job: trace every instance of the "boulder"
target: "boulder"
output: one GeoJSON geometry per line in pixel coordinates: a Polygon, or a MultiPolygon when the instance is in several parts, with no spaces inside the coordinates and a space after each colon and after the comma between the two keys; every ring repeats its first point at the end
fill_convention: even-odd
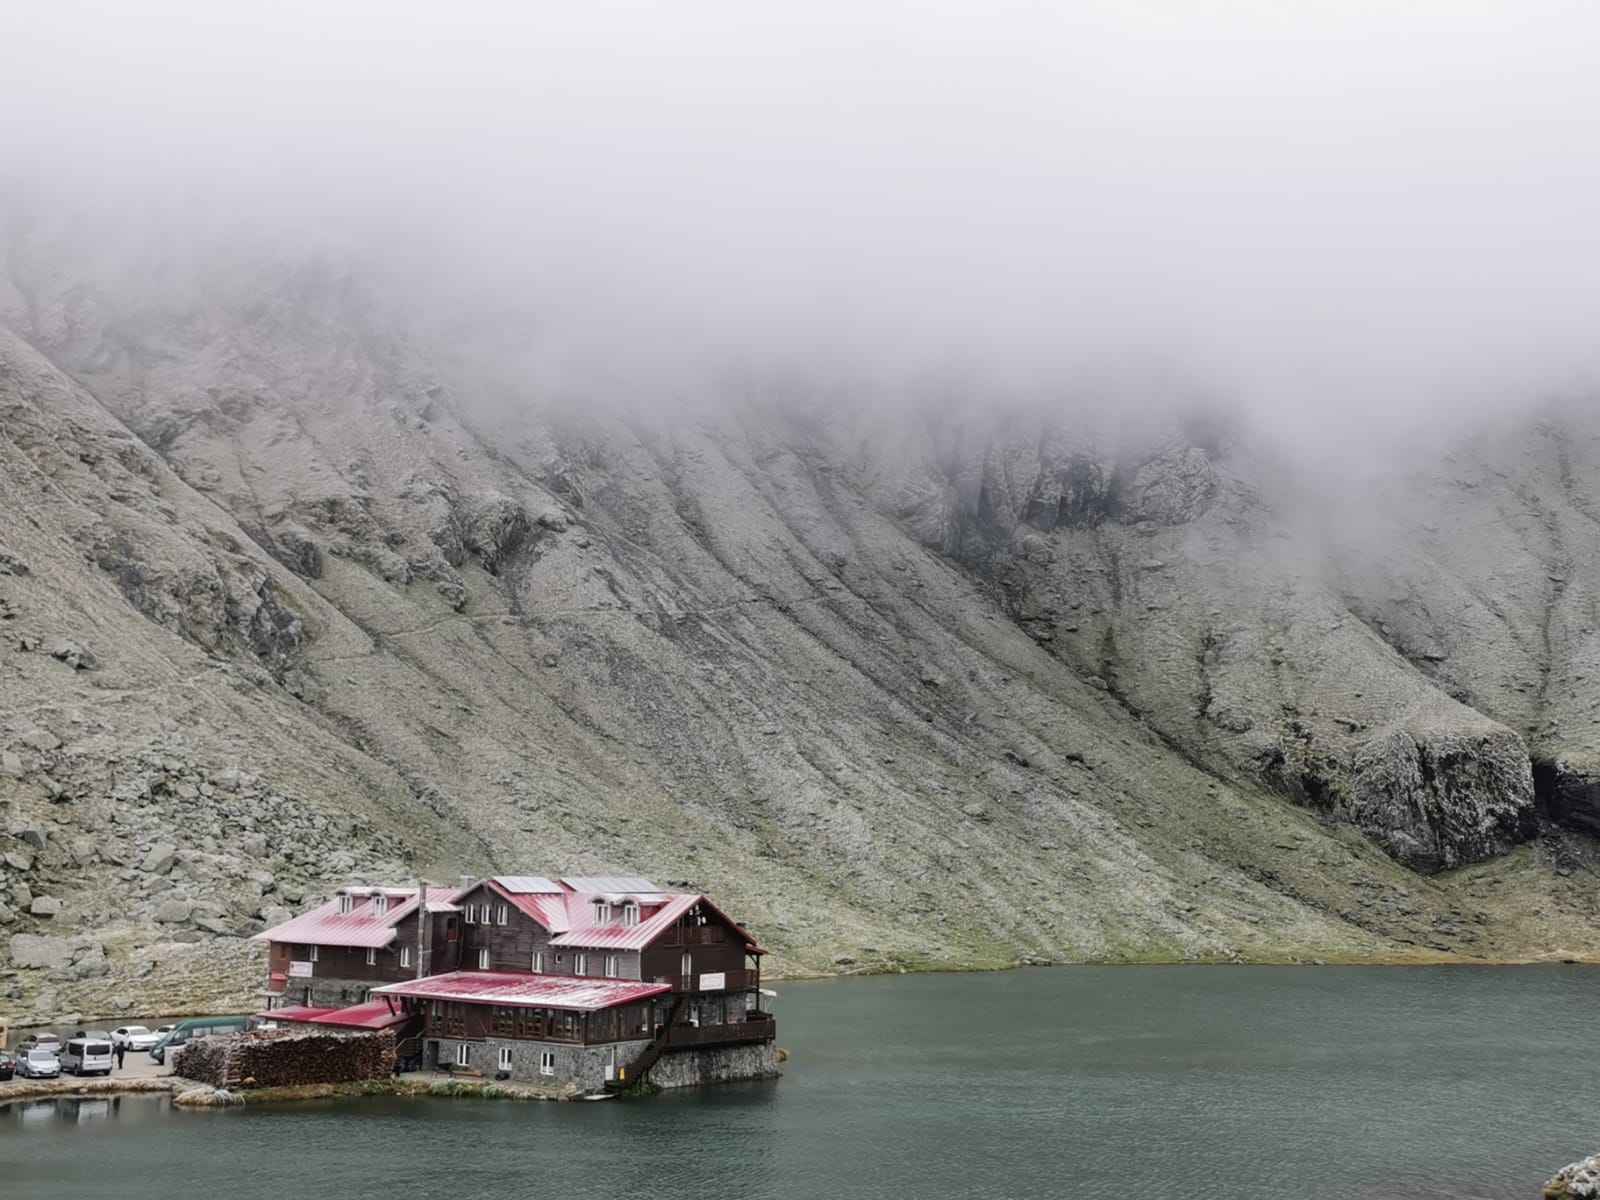
{"type": "Polygon", "coordinates": [[[1545,1200],[1589,1200],[1600,1195],[1600,1154],[1569,1164],[1546,1182],[1542,1193],[1545,1200]]]}
{"type": "Polygon", "coordinates": [[[193,911],[193,905],[189,901],[177,899],[169,899],[158,905],[154,913],[154,917],[158,922],[170,924],[180,924],[188,921],[193,911]]]}
{"type": "Polygon", "coordinates": [[[21,743],[31,748],[42,751],[53,751],[61,746],[60,740],[47,730],[42,728],[32,728],[22,733],[18,738],[21,743]]]}
{"type": "Polygon", "coordinates": [[[62,969],[70,965],[73,952],[72,942],[65,938],[19,933],[10,938],[10,947],[12,958],[16,966],[26,968],[62,969]]]}
{"type": "Polygon", "coordinates": [[[39,895],[32,900],[29,910],[31,914],[38,917],[53,918],[61,912],[62,902],[57,898],[45,895],[39,895]]]}
{"type": "Polygon", "coordinates": [[[21,778],[25,772],[21,758],[15,753],[11,751],[0,752],[0,773],[11,778],[21,778]]]}
{"type": "Polygon", "coordinates": [[[170,844],[157,844],[151,848],[141,863],[141,870],[148,873],[165,874],[170,871],[176,862],[177,852],[176,847],[170,844]]]}

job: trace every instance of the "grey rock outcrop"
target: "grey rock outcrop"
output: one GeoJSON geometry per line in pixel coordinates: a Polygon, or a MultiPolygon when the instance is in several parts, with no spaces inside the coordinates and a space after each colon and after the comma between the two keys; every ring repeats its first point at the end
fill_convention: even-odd
{"type": "Polygon", "coordinates": [[[753,923],[786,966],[826,970],[866,943],[884,968],[1043,959],[1366,957],[1600,952],[1592,845],[1600,659],[1592,415],[1571,413],[1396,472],[1370,511],[1317,502],[1257,444],[1171,413],[1113,424],[1086,406],[767,396],[758,389],[703,405],[550,402],[490,350],[396,311],[335,246],[283,246],[261,260],[228,243],[178,257],[153,240],[136,279],[40,220],[0,260],[25,303],[0,342],[0,796],[8,833],[0,893],[11,936],[63,931],[105,947],[20,986],[83,1007],[188,994],[218,1005],[250,1003],[262,964],[246,936],[350,878],[392,882],[488,869],[624,870],[699,881],[753,923]],[[51,919],[28,911],[46,894],[71,900],[51,919]],[[1513,871],[1495,858],[1538,832],[1513,871]]]}

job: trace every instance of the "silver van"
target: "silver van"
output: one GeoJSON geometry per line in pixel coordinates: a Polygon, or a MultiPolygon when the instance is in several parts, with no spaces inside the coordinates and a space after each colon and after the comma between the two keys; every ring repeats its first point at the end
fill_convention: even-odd
{"type": "Polygon", "coordinates": [[[80,1076],[91,1074],[111,1074],[114,1061],[112,1042],[96,1038],[75,1037],[68,1040],[60,1056],[62,1070],[80,1076]]]}

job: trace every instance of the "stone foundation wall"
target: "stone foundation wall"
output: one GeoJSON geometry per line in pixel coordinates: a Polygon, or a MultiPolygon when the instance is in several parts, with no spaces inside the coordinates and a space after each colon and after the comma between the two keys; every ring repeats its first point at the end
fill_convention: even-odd
{"type": "Polygon", "coordinates": [[[512,1080],[580,1091],[598,1091],[607,1080],[607,1067],[613,1063],[619,1069],[626,1068],[647,1044],[648,1040],[635,1040],[602,1045],[587,1046],[564,1043],[518,1039],[491,1038],[482,1041],[438,1039],[438,1066],[445,1069],[456,1063],[458,1047],[465,1045],[469,1048],[469,1069],[481,1072],[484,1078],[493,1079],[499,1071],[501,1048],[508,1048],[511,1056],[510,1076],[512,1080]],[[541,1072],[542,1053],[550,1053],[554,1059],[552,1074],[541,1072]]]}
{"type": "Polygon", "coordinates": [[[649,1071],[649,1079],[662,1089],[690,1087],[723,1082],[775,1078],[781,1074],[778,1066],[776,1046],[768,1042],[748,1045],[686,1049],[666,1052],[649,1071]]]}

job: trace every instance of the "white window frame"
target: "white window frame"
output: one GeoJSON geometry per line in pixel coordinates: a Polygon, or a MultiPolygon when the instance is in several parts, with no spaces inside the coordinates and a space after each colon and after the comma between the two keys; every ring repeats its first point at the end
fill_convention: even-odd
{"type": "Polygon", "coordinates": [[[372,901],[372,909],[374,915],[383,915],[387,912],[388,900],[387,895],[381,893],[373,896],[372,901]]]}
{"type": "Polygon", "coordinates": [[[596,901],[594,905],[594,920],[596,925],[606,925],[611,919],[611,905],[604,901],[596,901]]]}
{"type": "Polygon", "coordinates": [[[489,970],[491,966],[491,953],[488,947],[479,948],[478,957],[478,970],[489,970]]]}
{"type": "Polygon", "coordinates": [[[376,948],[369,947],[366,951],[366,965],[376,965],[376,948]]]}
{"type": "Polygon", "coordinates": [[[352,896],[346,893],[341,893],[338,898],[338,911],[339,915],[348,915],[352,912],[354,905],[354,900],[352,896]]]}
{"type": "Polygon", "coordinates": [[[509,905],[502,903],[495,906],[495,924],[503,926],[508,925],[509,913],[509,905]]]}
{"type": "Polygon", "coordinates": [[[635,901],[628,901],[623,905],[622,924],[626,926],[637,926],[640,922],[640,905],[635,901]]]}
{"type": "Polygon", "coordinates": [[[680,973],[686,981],[692,979],[693,973],[693,958],[690,952],[686,951],[682,954],[680,963],[681,971],[680,973]]]}
{"type": "Polygon", "coordinates": [[[512,1048],[508,1046],[503,1046],[499,1048],[498,1057],[498,1070],[508,1072],[512,1070],[512,1048]]]}
{"type": "Polygon", "coordinates": [[[312,962],[319,962],[319,946],[316,944],[310,944],[308,948],[309,952],[308,960],[312,962]]]}
{"type": "Polygon", "coordinates": [[[461,1067],[470,1067],[470,1052],[471,1048],[467,1043],[462,1043],[457,1045],[455,1065],[461,1067]]]}
{"type": "Polygon", "coordinates": [[[619,957],[614,954],[607,954],[604,959],[604,977],[614,979],[618,977],[619,963],[619,957]]]}
{"type": "Polygon", "coordinates": [[[543,1076],[553,1076],[555,1072],[555,1057],[553,1051],[545,1050],[540,1053],[539,1073],[543,1076]]]}
{"type": "Polygon", "coordinates": [[[403,968],[408,968],[412,966],[412,951],[410,945],[404,945],[399,948],[399,965],[403,968]]]}
{"type": "Polygon", "coordinates": [[[545,953],[542,949],[532,953],[531,969],[535,973],[543,973],[545,964],[545,953]]]}
{"type": "Polygon", "coordinates": [[[584,976],[587,972],[587,953],[575,953],[573,963],[573,974],[576,976],[584,976]]]}

